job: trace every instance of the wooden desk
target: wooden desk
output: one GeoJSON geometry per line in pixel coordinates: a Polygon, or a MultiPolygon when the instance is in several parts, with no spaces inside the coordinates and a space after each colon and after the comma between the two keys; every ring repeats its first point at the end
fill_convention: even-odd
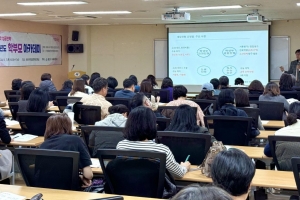
{"type": "MultiPolygon", "coordinates": [[[[20,125],[21,124],[17,124],[13,125],[9,125],[5,127],[8,129],[12,129],[14,131],[21,131],[22,129],[20,125]]],[[[75,129],[73,129],[74,134],[75,133],[79,131],[75,128],[78,127],[78,124],[74,124],[75,129]]]]}
{"type": "MultiPolygon", "coordinates": [[[[68,199],[77,200],[92,199],[108,197],[116,196],[117,195],[105,194],[97,193],[81,192],[77,191],[59,190],[54,189],[38,188],[22,186],[8,185],[0,185],[0,191],[3,192],[8,192],[19,195],[24,196],[28,199],[29,199],[38,193],[42,193],[43,195],[43,199],[46,200],[64,200],[68,199]]],[[[131,196],[123,196],[125,200],[154,200],[154,198],[135,197],[131,196]]]]}
{"type": "Polygon", "coordinates": [[[285,127],[284,121],[267,120],[261,120],[263,124],[261,124],[265,127],[263,128],[277,128],[279,129],[285,127]],[[265,122],[268,121],[268,123],[264,124],[264,122],[265,122]]]}
{"type": "MultiPolygon", "coordinates": [[[[252,186],[264,187],[268,187],[286,189],[297,190],[297,187],[294,178],[293,172],[280,171],[268,170],[257,169],[254,177],[252,181],[252,186]]],[[[177,178],[178,181],[194,182],[211,183],[212,179],[207,177],[200,172],[202,171],[198,170],[192,171],[191,170],[182,178],[177,178]]],[[[193,169],[195,169],[195,166],[192,166],[193,169]]]]}
{"type": "MultiPolygon", "coordinates": [[[[18,141],[14,141],[7,145],[14,146],[26,146],[37,147],[41,145],[44,141],[44,137],[40,136],[38,137],[33,139],[29,141],[23,142],[18,141]]],[[[4,143],[0,142],[0,144],[4,145],[4,143]]]]}
{"type": "Polygon", "coordinates": [[[51,111],[60,112],[58,106],[52,106],[48,108],[48,111],[51,111]]]}
{"type": "Polygon", "coordinates": [[[261,134],[257,136],[256,139],[268,139],[268,136],[271,136],[275,134],[275,131],[262,131],[261,129],[260,133],[261,134]]]}

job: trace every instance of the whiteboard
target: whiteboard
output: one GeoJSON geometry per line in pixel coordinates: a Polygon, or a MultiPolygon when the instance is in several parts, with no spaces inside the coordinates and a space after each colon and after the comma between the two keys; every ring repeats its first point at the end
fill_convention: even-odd
{"type": "Polygon", "coordinates": [[[282,65],[287,72],[290,66],[290,38],[287,36],[272,36],[270,40],[270,79],[273,80],[279,80],[282,73],[279,68],[282,65]]]}
{"type": "Polygon", "coordinates": [[[158,79],[162,79],[168,76],[167,71],[167,52],[168,48],[167,39],[155,39],[154,42],[154,57],[155,73],[155,77],[158,79]]]}

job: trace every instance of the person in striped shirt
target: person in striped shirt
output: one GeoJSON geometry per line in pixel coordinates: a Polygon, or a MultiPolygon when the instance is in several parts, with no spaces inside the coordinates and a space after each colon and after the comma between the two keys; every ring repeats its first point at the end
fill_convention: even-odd
{"type": "Polygon", "coordinates": [[[183,177],[185,173],[189,170],[191,164],[188,161],[186,162],[177,163],[172,153],[168,147],[162,144],[158,144],[153,141],[156,137],[157,130],[156,127],[156,117],[151,109],[143,106],[139,106],[131,111],[128,117],[125,127],[124,131],[124,135],[125,139],[119,142],[116,149],[129,150],[143,150],[157,152],[161,152],[166,154],[166,167],[172,175],[179,177],[183,177]]]}

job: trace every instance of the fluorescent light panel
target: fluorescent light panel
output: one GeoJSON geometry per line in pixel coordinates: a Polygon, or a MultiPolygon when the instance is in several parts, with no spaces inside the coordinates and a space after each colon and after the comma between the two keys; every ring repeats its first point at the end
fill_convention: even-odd
{"type": "Polygon", "coordinates": [[[223,14],[224,15],[217,14],[219,15],[215,14],[217,15],[202,15],[202,17],[223,17],[238,16],[246,16],[249,14],[227,14],[229,15],[223,14]]]}
{"type": "Polygon", "coordinates": [[[297,3],[297,6],[300,6],[300,3],[297,3]]]}
{"type": "Polygon", "coordinates": [[[85,15],[95,15],[100,14],[98,15],[103,14],[131,14],[131,12],[129,11],[92,11],[90,12],[73,12],[74,14],[85,15]]]}
{"type": "Polygon", "coordinates": [[[0,17],[7,17],[22,16],[33,16],[37,14],[34,13],[2,13],[1,15],[0,13],[0,17]]]}
{"type": "Polygon", "coordinates": [[[238,5],[233,5],[231,6],[222,6],[206,7],[202,7],[186,8],[179,8],[180,11],[186,11],[201,10],[207,10],[222,9],[235,9],[242,8],[242,6],[238,5]]]}
{"type": "Polygon", "coordinates": [[[87,2],[81,1],[54,1],[52,2],[27,2],[17,3],[18,5],[29,6],[46,6],[63,5],[76,5],[87,4],[87,2]]]}

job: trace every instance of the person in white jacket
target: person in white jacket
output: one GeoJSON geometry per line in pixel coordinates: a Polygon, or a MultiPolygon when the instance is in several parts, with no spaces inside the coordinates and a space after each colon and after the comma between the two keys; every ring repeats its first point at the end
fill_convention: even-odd
{"type": "MultiPolygon", "coordinates": [[[[96,156],[98,148],[102,148],[115,149],[119,141],[120,141],[124,139],[122,131],[107,131],[93,130],[90,135],[89,138],[89,146],[93,146],[93,156],[96,156]]],[[[129,112],[129,110],[125,105],[119,104],[120,105],[110,106],[108,110],[110,114],[104,119],[95,123],[95,126],[100,126],[119,127],[125,127],[126,122],[127,120],[127,116],[129,112]]]]}

